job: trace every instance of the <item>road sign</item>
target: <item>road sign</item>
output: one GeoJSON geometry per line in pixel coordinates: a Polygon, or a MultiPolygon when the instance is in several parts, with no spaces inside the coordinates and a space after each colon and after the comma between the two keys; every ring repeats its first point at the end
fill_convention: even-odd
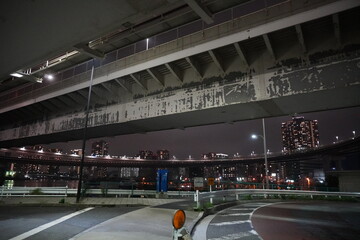
{"type": "Polygon", "coordinates": [[[202,177],[195,177],[194,180],[194,186],[195,190],[197,188],[202,188],[204,187],[203,183],[204,181],[202,177]]]}
{"type": "Polygon", "coordinates": [[[214,178],[208,178],[208,184],[209,186],[213,186],[214,184],[214,178]]]}

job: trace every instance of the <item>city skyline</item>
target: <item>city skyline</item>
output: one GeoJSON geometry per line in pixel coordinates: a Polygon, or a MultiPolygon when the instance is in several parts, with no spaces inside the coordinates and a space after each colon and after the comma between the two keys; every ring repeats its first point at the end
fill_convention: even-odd
{"type": "MultiPolygon", "coordinates": [[[[90,155],[92,142],[103,140],[109,143],[109,155],[121,155],[134,156],[138,154],[140,150],[150,150],[155,152],[161,149],[168,149],[171,159],[174,155],[179,159],[187,159],[190,154],[192,158],[200,158],[202,154],[210,152],[226,153],[230,155],[238,153],[241,155],[249,155],[253,151],[257,154],[263,154],[262,139],[252,140],[250,134],[262,134],[262,128],[261,119],[252,120],[237,122],[230,124],[220,124],[187,128],[183,130],[177,129],[141,134],[124,135],[112,137],[105,137],[87,140],[85,154],[90,155]]],[[[360,132],[360,107],[350,108],[310,113],[298,114],[298,116],[303,116],[307,119],[318,120],[319,124],[320,146],[330,144],[334,142],[349,139],[353,136],[353,130],[357,136],[360,132]]],[[[281,152],[282,148],[281,123],[291,120],[292,116],[281,116],[283,117],[265,118],[267,142],[267,148],[272,152],[281,152]]],[[[42,144],[47,148],[61,148],[65,152],[70,152],[71,149],[77,148],[81,148],[82,140],[62,143],[42,144]]]]}

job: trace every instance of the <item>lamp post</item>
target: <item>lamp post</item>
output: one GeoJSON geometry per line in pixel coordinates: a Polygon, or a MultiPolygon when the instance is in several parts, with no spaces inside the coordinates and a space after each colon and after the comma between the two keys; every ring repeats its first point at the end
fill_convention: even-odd
{"type": "Polygon", "coordinates": [[[79,178],[78,186],[77,191],[76,199],[76,203],[79,203],[81,194],[82,182],[83,174],[84,162],[85,152],[85,148],[87,136],[88,117],[89,113],[89,107],[91,98],[91,94],[93,82],[94,66],[93,64],[91,71],[91,74],[89,88],[88,96],[87,101],[87,105],[85,115],[85,122],[83,134],[82,149],[82,153],[80,165],[79,178]]]}
{"type": "Polygon", "coordinates": [[[263,131],[263,135],[259,135],[253,134],[251,136],[252,139],[258,139],[256,138],[261,137],[263,140],[264,153],[265,165],[265,175],[266,185],[266,189],[269,189],[268,169],[267,152],[266,139],[265,122],[263,117],[262,121],[263,131]]]}

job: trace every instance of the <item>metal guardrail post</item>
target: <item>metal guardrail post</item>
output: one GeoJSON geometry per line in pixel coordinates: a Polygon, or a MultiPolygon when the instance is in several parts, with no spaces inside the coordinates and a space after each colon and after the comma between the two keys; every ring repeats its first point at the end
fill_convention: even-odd
{"type": "Polygon", "coordinates": [[[68,184],[67,186],[66,184],[65,191],[65,199],[67,196],[68,184]]]}
{"type": "Polygon", "coordinates": [[[196,203],[196,208],[199,209],[200,207],[199,194],[199,190],[196,190],[195,194],[194,195],[194,200],[196,203]]]}
{"type": "Polygon", "coordinates": [[[2,199],[5,186],[3,185],[1,188],[1,192],[0,199],[2,199]]]}

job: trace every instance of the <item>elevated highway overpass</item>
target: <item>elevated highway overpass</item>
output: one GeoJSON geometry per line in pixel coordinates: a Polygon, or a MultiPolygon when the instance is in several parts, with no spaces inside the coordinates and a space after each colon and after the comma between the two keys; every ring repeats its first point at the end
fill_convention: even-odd
{"type": "Polygon", "coordinates": [[[198,5],[204,10],[212,10],[212,15],[189,4],[172,10],[172,15],[165,15],[162,24],[168,25],[167,30],[154,30],[159,23],[150,21],[146,27],[140,24],[131,31],[125,31],[113,38],[108,36],[90,49],[82,49],[63,58],[53,58],[39,67],[28,67],[26,78],[43,79],[42,83],[26,82],[16,83],[6,80],[2,81],[0,96],[0,146],[6,147],[75,140],[82,138],[91,68],[95,67],[88,125],[88,138],[173,129],[219,123],[231,123],[237,121],[356,106],[360,106],[360,29],[359,24],[360,2],[348,0],[342,1],[230,1],[226,4],[221,1],[204,1],[204,5],[198,5]],[[51,73],[55,75],[52,81],[46,80],[43,76],[51,73]],[[119,39],[127,39],[130,44],[119,46],[119,39]],[[132,38],[136,31],[143,38],[132,38]],[[97,58],[93,60],[88,57],[92,52],[97,58]],[[195,12],[196,17],[188,17],[189,13],[195,12]],[[184,20],[179,25],[179,18],[184,20]]]}
{"type": "MultiPolygon", "coordinates": [[[[84,166],[111,167],[132,167],[155,168],[201,167],[205,166],[207,167],[220,165],[225,167],[228,166],[233,166],[237,164],[243,164],[264,163],[264,157],[261,155],[257,156],[247,156],[224,159],[194,159],[160,160],[133,158],[119,157],[113,156],[103,157],[85,156],[84,166]]],[[[303,152],[299,152],[291,154],[273,154],[268,156],[268,160],[270,164],[284,163],[289,162],[301,162],[310,167],[314,165],[318,168],[323,168],[330,171],[330,165],[331,161],[346,160],[346,156],[360,156],[360,136],[354,139],[338,143],[303,152]]],[[[69,154],[59,154],[48,152],[41,152],[33,150],[28,150],[16,148],[6,149],[0,148],[0,163],[5,166],[12,163],[69,166],[79,166],[81,158],[79,155],[69,154]]],[[[336,163],[339,171],[342,168],[341,163],[336,163]]],[[[354,165],[360,165],[359,161],[354,165]]]]}

